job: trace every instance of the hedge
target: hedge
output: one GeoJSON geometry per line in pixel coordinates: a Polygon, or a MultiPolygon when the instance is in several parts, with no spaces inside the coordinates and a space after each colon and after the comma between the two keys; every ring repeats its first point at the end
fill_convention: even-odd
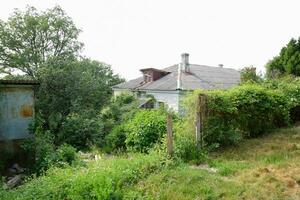
{"type": "Polygon", "coordinates": [[[206,94],[207,98],[207,116],[204,122],[204,141],[209,145],[215,144],[223,146],[234,144],[241,140],[243,138],[257,137],[273,129],[284,126],[289,126],[299,117],[300,99],[300,79],[288,77],[283,79],[277,80],[266,81],[262,83],[250,83],[238,86],[234,88],[226,90],[196,91],[189,95],[186,102],[189,124],[189,128],[193,128],[192,132],[194,132],[194,122],[196,103],[196,99],[200,93],[206,94]]]}

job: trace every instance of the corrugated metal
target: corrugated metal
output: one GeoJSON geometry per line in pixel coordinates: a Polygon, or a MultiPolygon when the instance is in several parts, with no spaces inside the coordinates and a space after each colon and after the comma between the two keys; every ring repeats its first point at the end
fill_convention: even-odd
{"type": "Polygon", "coordinates": [[[30,137],[28,129],[29,124],[31,123],[34,117],[34,90],[33,86],[28,84],[18,85],[0,84],[0,140],[9,140],[22,139],[30,137]]]}

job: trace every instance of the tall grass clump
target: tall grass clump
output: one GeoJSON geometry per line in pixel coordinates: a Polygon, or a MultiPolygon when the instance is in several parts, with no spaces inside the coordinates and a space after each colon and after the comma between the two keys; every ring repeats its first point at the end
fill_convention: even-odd
{"type": "Polygon", "coordinates": [[[164,167],[170,161],[155,153],[146,154],[130,154],[125,157],[105,158],[99,160],[88,164],[87,167],[78,168],[70,167],[65,169],[53,168],[48,171],[46,175],[30,180],[24,185],[12,191],[0,191],[0,199],[28,200],[35,199],[41,199],[45,200],[52,199],[99,199],[103,200],[108,199],[121,199],[123,195],[121,190],[125,187],[129,186],[146,177],[150,174],[164,167]]]}

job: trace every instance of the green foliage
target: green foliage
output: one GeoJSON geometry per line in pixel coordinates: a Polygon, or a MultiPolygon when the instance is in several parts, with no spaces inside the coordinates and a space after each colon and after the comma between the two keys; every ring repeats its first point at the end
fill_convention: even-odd
{"type": "Polygon", "coordinates": [[[268,62],[266,66],[267,70],[267,76],[271,78],[273,78],[281,74],[281,75],[285,75],[289,74],[297,76],[300,76],[300,37],[298,40],[294,39],[291,39],[287,45],[281,49],[280,54],[268,62]]]}
{"type": "Polygon", "coordinates": [[[288,111],[285,112],[289,112],[289,115],[290,119],[288,119],[293,121],[291,122],[295,122],[300,120],[300,78],[292,76],[286,76],[279,79],[269,80],[264,83],[265,87],[266,87],[271,90],[275,90],[276,92],[281,93],[285,96],[287,105],[288,105],[288,111]]]}
{"type": "Polygon", "coordinates": [[[65,143],[69,144],[79,149],[87,148],[93,144],[100,144],[103,142],[103,138],[104,138],[102,130],[103,128],[103,124],[99,117],[89,117],[88,114],[84,113],[79,114],[75,113],[70,113],[62,123],[60,130],[55,134],[56,136],[56,143],[60,144],[65,143]]]}
{"type": "Polygon", "coordinates": [[[122,189],[129,186],[146,177],[152,173],[163,168],[165,164],[165,160],[156,154],[152,153],[148,155],[141,155],[137,154],[133,155],[129,155],[129,157],[122,157],[110,159],[103,159],[99,161],[89,163],[86,168],[73,168],[69,167],[62,169],[53,168],[47,172],[47,174],[38,178],[34,179],[14,190],[6,192],[0,190],[0,198],[1,194],[6,199],[20,199],[24,200],[35,199],[41,199],[45,200],[50,199],[103,199],[101,200],[110,199],[122,199],[123,196],[122,189]]]}
{"type": "Polygon", "coordinates": [[[75,25],[72,20],[60,7],[56,6],[43,12],[39,12],[33,7],[28,7],[26,11],[16,10],[6,22],[0,21],[0,73],[10,74],[14,71],[18,70],[24,72],[27,76],[36,77],[37,70],[50,58],[55,58],[59,57],[62,59],[68,59],[77,55],[82,48],[82,43],[78,42],[78,38],[80,31],[75,25]]]}
{"type": "Polygon", "coordinates": [[[72,146],[66,144],[62,144],[64,145],[59,146],[57,150],[56,149],[57,155],[57,160],[60,162],[71,164],[77,159],[76,149],[72,146]]]}
{"type": "Polygon", "coordinates": [[[41,83],[38,91],[36,104],[39,115],[41,125],[45,130],[49,130],[54,136],[54,143],[57,144],[67,143],[78,148],[87,148],[90,144],[101,143],[104,137],[103,128],[105,127],[101,121],[100,111],[109,101],[112,95],[111,86],[120,82],[121,80],[118,76],[114,75],[109,65],[87,59],[79,60],[50,60],[45,64],[48,66],[43,68],[37,73],[41,83]]]}
{"type": "MultiPolygon", "coordinates": [[[[264,82],[260,84],[249,83],[229,90],[216,91],[200,91],[207,95],[207,101],[208,115],[204,122],[204,140],[207,145],[224,146],[236,144],[243,138],[256,137],[276,128],[290,125],[291,121],[292,109],[300,106],[300,83],[299,79],[288,78],[287,80],[282,79],[280,80],[264,82]]],[[[188,100],[187,99],[189,114],[188,116],[191,123],[195,120],[195,104],[199,91],[192,93],[188,100]]],[[[194,126],[190,123],[189,128],[190,132],[194,132],[194,126]]]]}
{"type": "Polygon", "coordinates": [[[86,149],[92,144],[103,145],[107,126],[109,119],[105,121],[100,112],[110,101],[112,94],[111,86],[115,85],[123,81],[119,76],[114,74],[110,66],[104,63],[92,60],[79,56],[79,52],[83,45],[77,40],[80,32],[71,19],[60,7],[56,6],[43,12],[41,12],[32,7],[28,7],[25,11],[16,10],[6,22],[0,21],[0,73],[8,74],[7,79],[34,79],[39,81],[40,85],[36,92],[36,109],[35,122],[31,128],[31,132],[38,136],[33,145],[34,153],[36,153],[36,165],[38,172],[49,167],[57,157],[57,149],[62,144],[66,143],[80,149],[86,149]],[[12,71],[23,72],[25,75],[15,75],[12,71]]]}
{"type": "Polygon", "coordinates": [[[166,117],[167,115],[165,111],[161,109],[152,109],[150,110],[140,110],[134,115],[133,119],[129,121],[126,125],[127,127],[127,131],[126,146],[133,149],[133,150],[142,152],[146,152],[155,145],[154,144],[160,140],[166,132],[166,117]]]}
{"type": "Polygon", "coordinates": [[[127,132],[125,124],[121,124],[114,127],[111,132],[107,135],[105,139],[106,139],[106,144],[109,148],[109,150],[121,150],[121,151],[126,149],[126,142],[125,144],[126,138],[126,134],[127,132]]]}
{"type": "Polygon", "coordinates": [[[241,75],[241,81],[242,83],[253,82],[257,82],[261,81],[261,77],[259,77],[256,73],[256,68],[252,66],[248,67],[244,67],[241,71],[240,73],[241,75]]]}
{"type": "Polygon", "coordinates": [[[136,98],[132,94],[128,93],[124,93],[112,99],[109,106],[105,107],[101,112],[101,119],[104,125],[103,131],[106,136],[105,139],[105,145],[106,145],[105,149],[108,151],[117,151],[121,150],[122,151],[126,149],[126,143],[125,143],[127,131],[126,124],[134,115],[138,110],[138,102],[136,98]]]}
{"type": "Polygon", "coordinates": [[[70,145],[64,144],[56,148],[53,141],[54,141],[53,136],[49,131],[43,132],[40,128],[35,132],[35,137],[24,142],[23,149],[32,155],[34,155],[34,161],[32,165],[30,170],[35,173],[40,174],[45,171],[49,169],[51,166],[55,166],[60,167],[66,164],[72,164],[72,162],[76,160],[76,149],[70,145]]]}
{"type": "Polygon", "coordinates": [[[174,122],[174,157],[183,161],[195,164],[199,164],[205,162],[207,158],[207,149],[198,149],[196,145],[195,136],[193,133],[189,132],[189,129],[186,129],[187,124],[187,120],[186,122],[184,118],[174,122]]]}
{"type": "Polygon", "coordinates": [[[104,130],[103,130],[106,135],[111,132],[114,127],[122,123],[125,123],[134,116],[138,109],[138,102],[134,95],[130,93],[123,93],[111,99],[111,100],[107,106],[101,110],[101,119],[103,122],[104,126],[104,130]]]}
{"type": "Polygon", "coordinates": [[[112,90],[110,87],[118,83],[121,81],[118,76],[114,75],[109,65],[87,59],[78,61],[76,60],[52,60],[48,62],[46,67],[39,71],[39,75],[41,84],[37,96],[38,100],[37,105],[39,110],[44,114],[49,116],[53,113],[61,113],[61,115],[65,116],[72,112],[80,111],[88,109],[99,110],[110,100],[112,94],[112,90]]]}

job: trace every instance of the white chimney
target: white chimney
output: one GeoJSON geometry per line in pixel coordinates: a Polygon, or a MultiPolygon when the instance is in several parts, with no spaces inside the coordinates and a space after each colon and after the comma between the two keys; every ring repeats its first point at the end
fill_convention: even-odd
{"type": "Polygon", "coordinates": [[[182,82],[181,78],[182,74],[182,64],[178,64],[178,68],[177,83],[177,90],[182,90],[182,82]]]}
{"type": "Polygon", "coordinates": [[[181,60],[182,70],[185,72],[190,72],[189,59],[189,55],[188,53],[184,53],[180,55],[182,56],[181,57],[182,61],[181,60]]]}

